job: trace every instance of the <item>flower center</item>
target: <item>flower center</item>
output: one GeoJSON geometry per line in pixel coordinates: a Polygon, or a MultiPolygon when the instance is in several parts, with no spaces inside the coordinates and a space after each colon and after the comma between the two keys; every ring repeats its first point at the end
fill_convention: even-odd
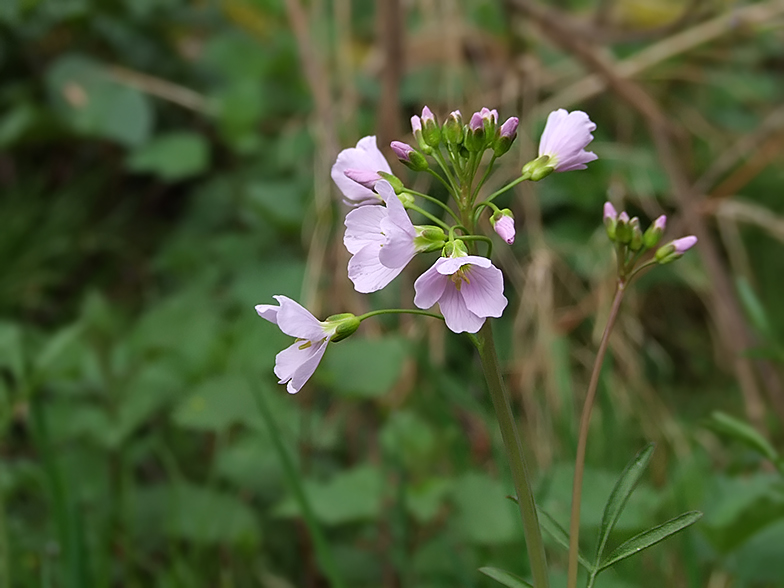
{"type": "Polygon", "coordinates": [[[464,266],[455,272],[456,273],[451,274],[451,279],[455,286],[458,291],[460,291],[463,281],[468,284],[470,284],[470,281],[468,277],[468,274],[470,270],[470,266],[464,266]]]}

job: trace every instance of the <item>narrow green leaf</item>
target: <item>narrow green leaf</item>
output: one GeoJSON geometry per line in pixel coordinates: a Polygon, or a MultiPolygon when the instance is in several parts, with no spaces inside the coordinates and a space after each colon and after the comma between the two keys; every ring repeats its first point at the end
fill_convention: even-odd
{"type": "MultiPolygon", "coordinates": [[[[556,540],[555,541],[569,551],[569,537],[566,531],[557,521],[541,508],[537,507],[540,520],[540,526],[556,540]]],[[[593,570],[593,565],[578,551],[578,560],[581,565],[589,571],[593,570]]]]}
{"type": "Polygon", "coordinates": [[[713,430],[727,435],[750,446],[768,459],[776,463],[780,458],[778,453],[768,440],[749,424],[728,414],[718,411],[714,411],[710,417],[709,425],[713,430]]]}
{"type": "Polygon", "coordinates": [[[602,571],[618,562],[654,545],[659,542],[689,526],[694,523],[702,517],[703,513],[696,511],[689,511],[662,524],[637,535],[621,545],[615,550],[603,561],[597,567],[598,571],[602,571]]]}
{"type": "Polygon", "coordinates": [[[605,507],[599,531],[599,538],[595,561],[598,566],[610,535],[618,520],[630,496],[648,464],[652,456],[655,446],[652,442],[641,450],[627,466],[619,478],[609,497],[605,507]]]}
{"type": "Polygon", "coordinates": [[[524,580],[518,576],[509,572],[493,567],[483,567],[478,569],[479,571],[489,577],[509,588],[533,588],[532,584],[524,580]]]}
{"type": "Polygon", "coordinates": [[[768,340],[774,339],[774,335],[765,308],[751,285],[747,279],[743,277],[739,277],[736,281],[736,285],[740,300],[750,321],[756,330],[768,340]]]}

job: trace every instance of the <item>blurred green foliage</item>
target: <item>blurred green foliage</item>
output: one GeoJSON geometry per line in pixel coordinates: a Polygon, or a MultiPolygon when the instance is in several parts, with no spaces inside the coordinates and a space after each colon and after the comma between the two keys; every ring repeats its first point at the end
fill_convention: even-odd
{"type": "MultiPolygon", "coordinates": [[[[289,340],[255,315],[253,306],[281,293],[298,299],[305,290],[315,187],[330,181],[313,173],[318,147],[311,131],[312,97],[300,69],[297,44],[280,0],[4,0],[0,4],[0,479],[0,586],[265,586],[325,586],[277,449],[253,397],[262,395],[300,472],[302,484],[347,586],[472,587],[496,585],[476,571],[486,564],[526,575],[522,538],[481,376],[466,341],[395,321],[382,321],[329,350],[311,385],[295,399],[274,383],[274,356],[289,340]]],[[[706,513],[699,525],[601,578],[600,586],[709,586],[784,586],[784,483],[742,433],[708,433],[702,422],[716,407],[740,415],[741,405],[732,377],[717,368],[708,320],[695,294],[707,286],[695,260],[685,260],[681,271],[666,267],[640,280],[622,343],[640,356],[639,363],[605,369],[584,485],[584,546],[593,548],[605,503],[626,461],[654,435],[661,444],[653,475],[644,478],[609,537],[609,551],[650,525],[695,507],[706,513]]],[[[596,164],[578,177],[557,177],[538,188],[547,243],[569,274],[559,300],[573,284],[600,285],[612,260],[596,215],[609,190],[621,188],[641,210],[657,199],[670,209],[667,181],[644,134],[623,122],[628,113],[605,95],[583,105],[599,123],[596,164]]],[[[728,144],[730,133],[753,131],[782,92],[780,31],[773,29],[660,65],[658,93],[688,130],[698,126],[694,167],[705,170],[716,156],[707,129],[728,144]],[[694,68],[702,72],[699,85],[682,81],[694,68]]],[[[555,375],[555,392],[537,380],[517,407],[537,427],[526,439],[540,460],[539,503],[565,528],[570,499],[575,422],[572,407],[585,383],[585,351],[592,349],[593,320],[583,316],[572,328],[553,333],[546,355],[555,375]]],[[[761,336],[760,355],[781,359],[780,245],[761,229],[742,233],[757,281],[738,286],[752,324],[761,336]]],[[[425,100],[447,104],[435,64],[407,69],[400,91],[405,111],[416,111],[425,100]]],[[[374,73],[358,69],[352,81],[360,98],[345,144],[371,132],[380,86],[374,73]]],[[[502,2],[467,1],[464,19],[491,39],[508,35],[502,2]]],[[[781,166],[755,175],[745,189],[757,204],[781,214],[781,166]]],[[[373,4],[354,2],[355,52],[371,51],[373,4]]],[[[513,312],[498,325],[511,378],[521,375],[513,312]]],[[[563,583],[566,553],[553,540],[554,584],[563,583]]],[[[482,64],[470,64],[457,88],[478,86],[482,64]]],[[[399,283],[369,303],[409,297],[399,283]]],[[[529,264],[533,247],[522,237],[512,252],[529,264]]],[[[410,16],[414,33],[430,19],[425,8],[410,16]]],[[[324,293],[323,314],[347,310],[324,293]]],[[[330,16],[315,28],[325,39],[334,35],[330,16]]],[[[770,420],[775,438],[755,446],[781,445],[781,427],[770,420]]],[[[554,69],[559,58],[546,48],[535,48],[554,69]]],[[[331,234],[340,241],[340,219],[331,234]]]]}

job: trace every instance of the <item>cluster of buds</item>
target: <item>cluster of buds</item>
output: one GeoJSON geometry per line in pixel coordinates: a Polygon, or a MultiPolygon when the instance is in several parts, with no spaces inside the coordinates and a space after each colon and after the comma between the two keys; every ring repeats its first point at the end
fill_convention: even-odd
{"type": "Polygon", "coordinates": [[[519,121],[518,117],[510,117],[502,125],[498,125],[498,111],[484,108],[472,115],[469,122],[465,125],[459,109],[451,112],[441,126],[431,110],[425,106],[420,117],[416,115],[411,118],[412,133],[417,142],[418,150],[408,144],[398,141],[392,141],[391,147],[401,162],[414,171],[425,171],[430,167],[424,155],[431,155],[442,146],[446,147],[451,157],[459,157],[467,161],[473,155],[480,154],[491,148],[495,157],[499,157],[508,152],[516,138],[519,121]]]}
{"type": "Polygon", "coordinates": [[[654,249],[662,238],[666,228],[666,216],[660,215],[643,233],[638,216],[630,218],[624,210],[619,214],[610,202],[605,202],[603,213],[603,220],[609,239],[615,243],[617,248],[620,278],[631,276],[644,267],[655,264],[667,264],[680,258],[697,243],[697,238],[693,236],[686,236],[669,242],[656,250],[652,259],[637,268],[637,263],[646,251],[654,249]]]}

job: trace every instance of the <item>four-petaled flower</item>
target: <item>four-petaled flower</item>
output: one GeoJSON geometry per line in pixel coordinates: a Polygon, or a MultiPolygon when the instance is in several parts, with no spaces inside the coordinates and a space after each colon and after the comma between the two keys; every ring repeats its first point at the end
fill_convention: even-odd
{"type": "Polygon", "coordinates": [[[375,136],[368,136],[359,140],[356,147],[344,149],[338,156],[336,161],[331,170],[331,177],[345,197],[348,204],[358,205],[370,203],[379,204],[382,198],[367,185],[372,185],[374,180],[379,182],[382,178],[377,172],[391,173],[391,168],[381,152],[378,148],[375,136]]]}
{"type": "Polygon", "coordinates": [[[539,158],[546,155],[550,158],[546,165],[553,168],[557,172],[586,169],[586,164],[599,158],[593,153],[585,151],[585,147],[593,140],[592,131],[596,130],[596,125],[589,118],[587,114],[581,111],[574,111],[569,113],[564,109],[559,109],[550,113],[540,140],[539,151],[539,158]]]}
{"type": "Polygon", "coordinates": [[[376,186],[379,196],[386,202],[386,206],[364,206],[351,211],[347,215],[345,221],[346,230],[343,243],[352,255],[348,265],[348,275],[358,292],[365,293],[375,292],[385,287],[400,273],[416,254],[415,240],[417,232],[391,185],[386,181],[379,181],[376,186]]]}
{"type": "Polygon", "coordinates": [[[500,317],[508,302],[503,293],[503,277],[501,271],[493,265],[489,259],[480,256],[469,255],[454,257],[440,257],[434,265],[419,277],[414,284],[416,294],[414,300],[415,305],[422,309],[428,309],[437,302],[448,328],[456,333],[465,332],[476,333],[483,325],[487,317],[500,317]]]}
{"type": "Polygon", "coordinates": [[[335,335],[340,324],[320,321],[298,303],[285,296],[272,296],[278,301],[279,306],[260,304],[255,306],[256,312],[263,318],[277,325],[282,332],[297,339],[292,345],[277,354],[274,372],[279,379],[280,384],[287,384],[287,391],[291,394],[297,393],[314,373],[325,352],[327,345],[335,335]]]}

